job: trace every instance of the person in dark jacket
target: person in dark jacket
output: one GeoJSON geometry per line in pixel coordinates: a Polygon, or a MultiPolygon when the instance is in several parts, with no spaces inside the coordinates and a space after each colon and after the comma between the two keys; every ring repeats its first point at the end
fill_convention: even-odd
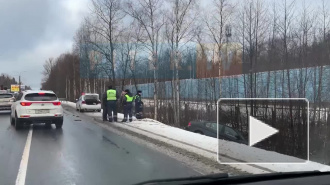
{"type": "Polygon", "coordinates": [[[117,100],[119,99],[119,95],[115,89],[114,89],[111,84],[108,88],[107,93],[106,91],[107,97],[107,110],[108,114],[109,122],[113,122],[111,121],[117,122],[117,100]]]}
{"type": "Polygon", "coordinates": [[[133,98],[134,98],[128,89],[126,89],[124,93],[123,99],[124,115],[124,120],[123,118],[122,122],[127,122],[127,119],[129,115],[129,121],[132,122],[132,108],[133,98]]]}
{"type": "Polygon", "coordinates": [[[103,116],[103,121],[108,121],[107,114],[108,116],[107,105],[107,94],[106,92],[102,94],[102,105],[101,103],[103,111],[102,118],[103,116]]]}
{"type": "Polygon", "coordinates": [[[135,107],[135,115],[137,119],[142,119],[143,103],[141,100],[142,91],[138,90],[140,91],[137,91],[137,93],[134,97],[135,107]]]}

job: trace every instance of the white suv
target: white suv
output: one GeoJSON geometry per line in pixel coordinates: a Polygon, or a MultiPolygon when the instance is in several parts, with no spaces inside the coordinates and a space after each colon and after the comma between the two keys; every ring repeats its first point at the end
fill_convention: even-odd
{"type": "Polygon", "coordinates": [[[63,109],[60,102],[54,92],[50,91],[23,91],[18,95],[17,99],[13,103],[11,107],[11,124],[15,126],[16,130],[20,128],[25,124],[42,123],[46,123],[46,125],[55,124],[57,128],[62,128],[63,122],[63,109]]]}

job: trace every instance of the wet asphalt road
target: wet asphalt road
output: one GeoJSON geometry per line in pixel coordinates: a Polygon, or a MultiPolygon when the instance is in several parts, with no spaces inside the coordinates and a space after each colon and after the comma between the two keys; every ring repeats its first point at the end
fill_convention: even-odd
{"type": "MultiPolygon", "coordinates": [[[[99,185],[106,184],[114,185],[118,184],[132,184],[147,180],[169,178],[196,176],[201,174],[189,168],[180,162],[163,154],[141,145],[137,144],[130,140],[100,127],[86,120],[74,116],[70,113],[65,113],[63,130],[57,130],[53,125],[50,129],[42,125],[35,125],[31,128],[33,131],[28,163],[25,182],[26,185],[65,184],[99,185]]],[[[28,127],[22,130],[16,131],[10,124],[9,120],[10,114],[6,113],[0,113],[0,184],[15,184],[19,168],[29,129],[28,127]]]]}

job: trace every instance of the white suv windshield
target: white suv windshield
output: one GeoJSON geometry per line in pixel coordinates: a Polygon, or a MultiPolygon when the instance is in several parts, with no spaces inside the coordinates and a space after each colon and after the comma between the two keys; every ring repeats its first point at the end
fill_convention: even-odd
{"type": "Polygon", "coordinates": [[[57,100],[57,96],[55,94],[49,93],[33,93],[25,95],[25,98],[23,99],[30,101],[52,101],[57,100]]]}

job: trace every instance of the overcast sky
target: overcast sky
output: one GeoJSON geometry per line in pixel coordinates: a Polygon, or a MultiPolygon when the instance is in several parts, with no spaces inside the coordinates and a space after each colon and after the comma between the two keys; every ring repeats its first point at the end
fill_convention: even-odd
{"type": "MultiPolygon", "coordinates": [[[[42,77],[43,65],[46,60],[51,57],[55,58],[65,52],[71,51],[73,42],[74,35],[80,24],[89,11],[89,0],[0,0],[0,74],[5,73],[15,77],[18,81],[18,75],[21,74],[23,83],[30,86],[35,89],[39,89],[42,77]]],[[[319,8],[322,0],[315,0],[312,5],[319,8]]],[[[203,0],[201,4],[205,7],[213,0],[203,0]]],[[[268,5],[275,0],[264,0],[268,5]]],[[[305,0],[309,8],[312,2],[305,0]]],[[[235,2],[240,2],[244,0],[232,0],[235,2]]],[[[300,5],[303,0],[297,1],[300,5]]]]}
{"type": "Polygon", "coordinates": [[[18,75],[21,73],[23,83],[29,85],[33,88],[40,88],[43,66],[44,61],[51,56],[55,58],[64,52],[71,51],[73,41],[73,37],[81,22],[88,11],[88,0],[0,0],[0,73],[5,73],[15,77],[18,81],[18,75]]]}

